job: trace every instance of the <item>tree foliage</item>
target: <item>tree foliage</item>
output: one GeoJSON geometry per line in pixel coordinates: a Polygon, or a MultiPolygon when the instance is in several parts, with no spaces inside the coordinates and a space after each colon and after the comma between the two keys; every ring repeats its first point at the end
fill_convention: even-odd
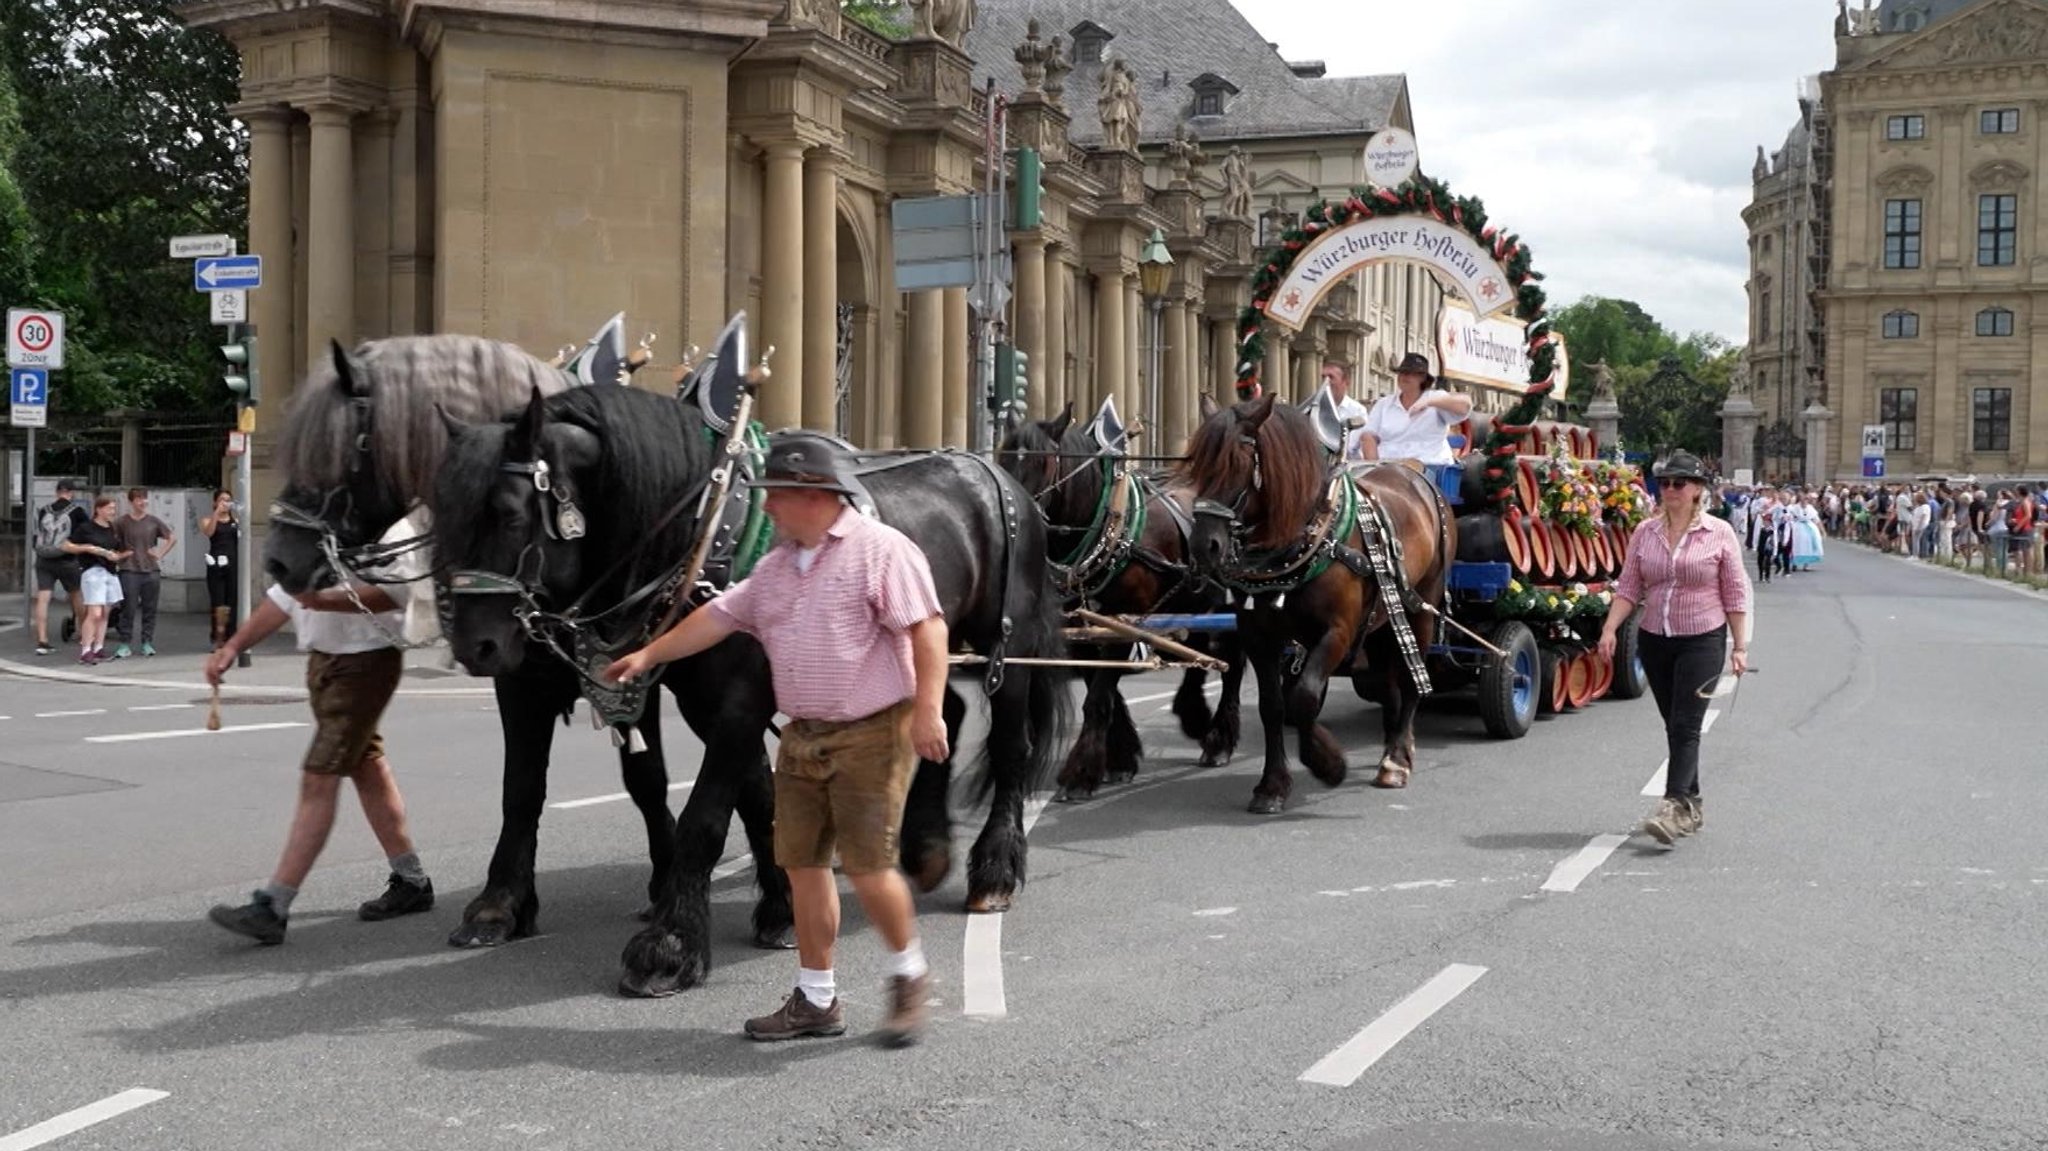
{"type": "Polygon", "coordinates": [[[87,413],[119,406],[206,411],[225,406],[226,394],[216,383],[217,343],[203,300],[191,289],[189,264],[169,260],[166,241],[177,234],[221,232],[239,235],[246,208],[246,140],[225,111],[238,94],[239,62],[231,45],[211,33],[190,30],[175,17],[171,0],[14,0],[0,7],[0,86],[11,85],[20,131],[9,133],[6,96],[0,93],[0,284],[10,305],[32,304],[62,310],[67,318],[67,366],[52,393],[58,409],[87,413]],[[20,199],[19,223],[9,211],[10,186],[20,199]]]}
{"type": "Polygon", "coordinates": [[[909,35],[912,27],[910,14],[902,0],[841,0],[841,10],[845,17],[889,39],[903,39],[909,35]]]}
{"type": "Polygon", "coordinates": [[[1575,386],[1567,415],[1582,420],[1594,363],[1604,363],[1612,372],[1621,415],[1621,436],[1627,451],[1659,454],[1680,448],[1708,457],[1717,455],[1721,444],[1719,407],[1725,401],[1741,353],[1716,334],[1699,332],[1680,338],[1632,301],[1589,296],[1551,312],[1555,329],[1564,335],[1574,368],[1575,386]]]}

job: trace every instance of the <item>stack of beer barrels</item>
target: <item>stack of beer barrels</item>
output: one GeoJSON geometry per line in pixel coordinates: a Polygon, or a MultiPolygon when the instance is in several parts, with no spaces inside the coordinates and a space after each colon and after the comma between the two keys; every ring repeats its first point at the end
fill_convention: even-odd
{"type": "Polygon", "coordinates": [[[1603,523],[1591,534],[1546,519],[1541,510],[1542,475],[1556,451],[1581,464],[1590,467],[1599,446],[1591,429],[1566,423],[1538,422],[1522,436],[1522,449],[1516,460],[1512,498],[1503,504],[1487,504],[1480,478],[1487,460],[1475,451],[1463,459],[1458,559],[1467,562],[1505,562],[1520,580],[1535,586],[1606,583],[1618,576],[1628,543],[1628,530],[1619,524],[1603,523]]]}

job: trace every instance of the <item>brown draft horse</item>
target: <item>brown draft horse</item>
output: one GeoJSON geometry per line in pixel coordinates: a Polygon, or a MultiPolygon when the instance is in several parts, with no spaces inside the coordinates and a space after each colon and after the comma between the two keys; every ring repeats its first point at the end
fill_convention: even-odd
{"type": "Polygon", "coordinates": [[[1331,676],[1347,671],[1380,677],[1385,743],[1376,786],[1403,787],[1414,767],[1413,723],[1421,696],[1399,648],[1378,582],[1363,562],[1362,520],[1376,502],[1401,545],[1394,558],[1415,598],[1403,600],[1405,614],[1423,655],[1434,640],[1436,619],[1418,605],[1441,605],[1456,544],[1455,520],[1423,475],[1403,465],[1384,465],[1346,474],[1334,469],[1305,414],[1269,395],[1225,409],[1206,420],[1191,439],[1181,474],[1197,493],[1194,559],[1198,569],[1238,593],[1238,638],[1258,680],[1260,716],[1266,737],[1266,764],[1249,809],[1258,815],[1281,812],[1291,789],[1282,722],[1297,728],[1301,761],[1320,782],[1335,787],[1348,773],[1344,750],[1318,721],[1331,676]]]}
{"type": "MultiPolygon", "coordinates": [[[[1069,606],[1082,606],[1114,615],[1224,611],[1222,588],[1192,573],[1188,561],[1193,526],[1191,489],[1141,472],[1129,478],[1138,514],[1108,508],[1120,462],[1086,424],[1076,424],[1071,402],[1053,419],[1020,422],[998,449],[997,462],[1028,488],[1047,522],[1056,577],[1069,606]]],[[[1082,730],[1059,774],[1058,801],[1069,802],[1092,797],[1104,782],[1119,783],[1135,778],[1145,749],[1119,688],[1122,671],[1092,668],[1087,675],[1082,730]]],[[[1228,762],[1240,738],[1239,693],[1245,665],[1232,635],[1191,636],[1190,644],[1227,661],[1219,704],[1212,713],[1204,695],[1205,671],[1187,670],[1171,707],[1185,737],[1200,742],[1204,768],[1228,762]]],[[[1108,658],[1124,658],[1132,644],[1105,644],[1099,649],[1108,658]]]]}

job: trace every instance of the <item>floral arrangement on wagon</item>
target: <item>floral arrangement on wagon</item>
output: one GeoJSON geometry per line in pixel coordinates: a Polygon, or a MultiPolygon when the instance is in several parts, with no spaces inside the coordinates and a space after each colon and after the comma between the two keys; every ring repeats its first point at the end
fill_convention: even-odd
{"type": "Polygon", "coordinates": [[[1584,637],[1597,637],[1612,599],[1612,592],[1603,588],[1597,592],[1582,582],[1559,587],[1542,587],[1525,584],[1519,580],[1511,580],[1491,605],[1496,619],[1517,619],[1534,624],[1561,624],[1584,637]]]}
{"type": "Polygon", "coordinates": [[[1561,448],[1553,449],[1551,459],[1539,468],[1540,513],[1546,520],[1590,538],[1599,532],[1606,495],[1584,465],[1565,456],[1561,448]]]}
{"type": "Polygon", "coordinates": [[[1598,492],[1598,502],[1605,521],[1632,530],[1650,516],[1653,509],[1652,502],[1636,468],[1623,464],[1600,462],[1593,467],[1592,481],[1598,492]]]}

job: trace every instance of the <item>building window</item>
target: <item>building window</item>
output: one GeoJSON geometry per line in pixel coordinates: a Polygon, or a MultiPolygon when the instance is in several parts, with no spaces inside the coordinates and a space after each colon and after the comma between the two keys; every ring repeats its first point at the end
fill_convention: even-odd
{"type": "Polygon", "coordinates": [[[1759,312],[1757,321],[1758,337],[1759,341],[1767,340],[1770,335],[1770,322],[1772,297],[1770,291],[1765,291],[1760,294],[1759,312]]]}
{"type": "Polygon", "coordinates": [[[1976,335],[1990,337],[2008,337],[2013,335],[2013,312],[2000,306],[1981,310],[1976,316],[1976,335]]]}
{"type": "Polygon", "coordinates": [[[1921,257],[1922,202],[1918,199],[1890,199],[1885,201],[1885,223],[1883,265],[1886,269],[1911,269],[1920,267],[1921,257]]]}
{"type": "Polygon", "coordinates": [[[1884,339],[1916,339],[1918,335],[1918,317],[1915,312],[1901,310],[1885,314],[1882,323],[1882,335],[1884,339]]]}
{"type": "Polygon", "coordinates": [[[1766,233],[1761,239],[1761,255],[1767,259],[1772,251],[1772,237],[1766,233]]]}
{"type": "Polygon", "coordinates": [[[1885,427],[1886,449],[1909,452],[1917,450],[1917,388],[1885,388],[1880,390],[1880,421],[1885,427]]]}
{"type": "Polygon", "coordinates": [[[1973,388],[1973,419],[1972,446],[1974,451],[1983,452],[2010,451],[2011,388],[1973,388]]]}
{"type": "Polygon", "coordinates": [[[1888,116],[1886,123],[1886,139],[1893,141],[1925,139],[1925,119],[1923,115],[1912,114],[1888,116]]]}
{"type": "Polygon", "coordinates": [[[1980,112],[1980,132],[1987,135],[2002,134],[2016,134],[2019,130],[2019,110],[2015,107],[2001,109],[1985,109],[1980,112]]]}
{"type": "Polygon", "coordinates": [[[1979,196],[1978,249],[1978,265],[1983,266],[2008,266],[2016,263],[2017,210],[2017,196],[2012,194],[1985,194],[1979,196]]]}
{"type": "Polygon", "coordinates": [[[1197,95],[1195,105],[1195,116],[1221,116],[1223,112],[1223,100],[1221,92],[1207,91],[1197,95]]]}

